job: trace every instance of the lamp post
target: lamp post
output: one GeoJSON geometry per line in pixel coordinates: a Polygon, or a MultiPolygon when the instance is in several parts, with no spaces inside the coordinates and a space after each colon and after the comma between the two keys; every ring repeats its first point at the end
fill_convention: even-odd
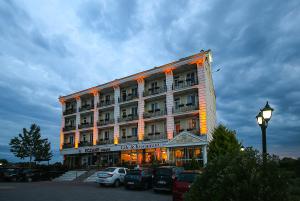
{"type": "Polygon", "coordinates": [[[258,125],[261,127],[262,135],[262,151],[264,156],[265,156],[267,152],[266,141],[266,131],[268,124],[268,123],[272,116],[272,112],[275,110],[272,108],[271,108],[268,102],[268,100],[264,108],[260,110],[259,114],[256,117],[258,125]]]}

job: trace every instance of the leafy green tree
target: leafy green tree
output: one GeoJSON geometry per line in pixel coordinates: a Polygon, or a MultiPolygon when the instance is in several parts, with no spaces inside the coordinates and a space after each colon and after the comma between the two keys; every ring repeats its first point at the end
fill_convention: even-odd
{"type": "Polygon", "coordinates": [[[42,152],[44,156],[44,151],[40,151],[43,149],[48,149],[48,145],[50,150],[50,143],[49,146],[47,140],[43,139],[41,139],[40,127],[35,124],[32,124],[29,131],[25,128],[23,128],[23,132],[18,135],[18,136],[11,139],[10,144],[11,147],[10,150],[15,156],[21,159],[29,158],[30,164],[30,166],[33,158],[38,158],[42,152]]]}
{"type": "Polygon", "coordinates": [[[53,155],[51,149],[51,143],[47,141],[49,140],[47,139],[42,139],[40,144],[39,144],[38,148],[36,152],[35,159],[35,161],[41,162],[42,161],[48,161],[48,164],[51,159],[53,155]]]}
{"type": "Polygon", "coordinates": [[[282,175],[278,163],[278,157],[268,155],[265,163],[263,163],[263,156],[257,152],[249,148],[242,152],[232,152],[215,158],[210,161],[204,171],[203,174],[198,177],[188,193],[185,194],[185,201],[197,201],[201,200],[212,201],[241,201],[239,200],[248,201],[277,201],[288,200],[287,182],[282,175]]]}
{"type": "Polygon", "coordinates": [[[239,152],[241,148],[241,144],[237,140],[235,131],[233,131],[227,128],[223,125],[220,125],[214,130],[213,135],[213,139],[210,143],[208,147],[208,160],[211,160],[222,155],[229,153],[235,152],[239,152]]]}

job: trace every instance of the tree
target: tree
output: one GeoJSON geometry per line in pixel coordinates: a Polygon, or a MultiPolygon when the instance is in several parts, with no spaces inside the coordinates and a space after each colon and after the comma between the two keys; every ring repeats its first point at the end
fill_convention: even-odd
{"type": "Polygon", "coordinates": [[[190,201],[206,200],[207,201],[227,201],[225,200],[238,201],[242,200],[245,201],[277,201],[288,200],[287,182],[282,175],[279,165],[279,158],[275,156],[270,156],[268,155],[265,163],[263,163],[263,156],[257,152],[249,148],[242,152],[232,152],[215,158],[210,161],[204,171],[203,174],[198,177],[188,193],[185,194],[185,200],[190,201]]]}
{"type": "Polygon", "coordinates": [[[41,162],[42,161],[48,161],[48,165],[53,155],[51,149],[51,143],[47,141],[49,140],[47,139],[43,139],[38,148],[36,152],[35,159],[35,161],[41,162]]]}
{"type": "Polygon", "coordinates": [[[46,139],[41,139],[40,127],[35,124],[32,124],[29,131],[25,128],[23,128],[23,132],[16,137],[12,138],[10,142],[11,149],[10,150],[15,156],[21,159],[29,158],[30,164],[31,166],[32,159],[35,158],[39,158],[41,154],[42,153],[43,153],[42,149],[49,149],[50,151],[50,142],[48,146],[48,140],[46,139]]]}
{"type": "Polygon", "coordinates": [[[208,157],[209,161],[219,156],[229,153],[235,152],[239,152],[241,148],[241,144],[237,140],[235,131],[230,130],[223,125],[220,125],[214,130],[213,135],[213,139],[210,143],[208,147],[208,157]]]}

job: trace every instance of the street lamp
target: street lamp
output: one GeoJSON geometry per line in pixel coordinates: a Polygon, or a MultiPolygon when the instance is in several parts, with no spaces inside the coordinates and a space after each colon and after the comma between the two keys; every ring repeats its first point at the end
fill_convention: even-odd
{"type": "Polygon", "coordinates": [[[268,123],[272,116],[272,112],[275,110],[272,108],[271,108],[268,102],[268,100],[264,108],[260,110],[259,114],[256,117],[258,125],[261,127],[262,133],[262,142],[263,154],[264,156],[267,152],[266,143],[266,129],[268,125],[268,123]]]}

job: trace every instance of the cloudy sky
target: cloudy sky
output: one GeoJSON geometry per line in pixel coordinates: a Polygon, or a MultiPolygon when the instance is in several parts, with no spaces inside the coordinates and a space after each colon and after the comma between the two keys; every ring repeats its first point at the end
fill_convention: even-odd
{"type": "Polygon", "coordinates": [[[170,62],[198,52],[202,49],[211,49],[213,53],[213,69],[222,68],[213,75],[217,99],[217,109],[218,121],[237,131],[238,137],[245,146],[261,147],[261,133],[254,118],[267,99],[276,110],[268,128],[268,150],[272,153],[282,156],[300,157],[300,11],[300,0],[246,1],[201,0],[163,1],[125,0],[105,1],[81,1],[65,0],[38,1],[24,0],[17,1],[1,0],[0,5],[0,157],[16,161],[9,151],[8,141],[19,133],[23,127],[28,127],[34,122],[41,126],[42,135],[50,139],[55,153],[54,161],[62,160],[58,153],[61,110],[58,100],[59,95],[64,95],[170,62]]]}

